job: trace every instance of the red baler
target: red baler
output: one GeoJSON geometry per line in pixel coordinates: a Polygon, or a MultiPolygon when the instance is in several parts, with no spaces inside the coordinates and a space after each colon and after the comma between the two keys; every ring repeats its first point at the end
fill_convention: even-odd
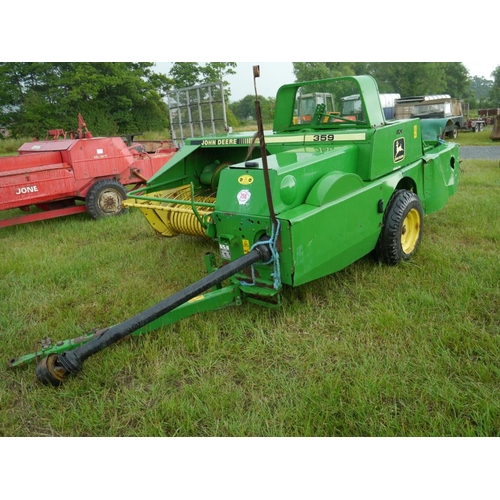
{"type": "MultiPolygon", "coordinates": [[[[77,133],[71,133],[72,138],[68,139],[63,131],[51,131],[53,140],[28,142],[22,145],[15,156],[0,157],[0,210],[20,209],[29,213],[0,220],[0,228],[18,224],[68,215],[87,211],[92,218],[115,215],[123,211],[122,202],[126,197],[126,186],[140,187],[170,159],[178,149],[170,144],[161,147],[153,153],[148,153],[140,143],[129,147],[121,137],[103,137],[93,138],[89,131],[83,132],[80,127],[77,133]],[[37,207],[38,211],[31,212],[32,207],[37,207]],[[64,139],[55,139],[61,135],[64,139]]],[[[85,125],[82,119],[79,115],[79,125],[85,125]]]]}

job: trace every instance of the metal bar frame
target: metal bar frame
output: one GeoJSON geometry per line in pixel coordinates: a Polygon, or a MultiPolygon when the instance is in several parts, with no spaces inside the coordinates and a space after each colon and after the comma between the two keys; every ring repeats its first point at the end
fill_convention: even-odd
{"type": "Polygon", "coordinates": [[[183,147],[186,138],[196,136],[194,128],[195,122],[192,115],[192,108],[195,104],[192,95],[196,96],[196,104],[199,116],[196,122],[200,129],[201,135],[205,135],[205,123],[209,122],[211,125],[212,133],[217,135],[217,129],[216,122],[222,121],[224,131],[228,131],[226,105],[224,87],[222,81],[177,89],[167,94],[167,101],[169,109],[169,113],[171,133],[172,140],[177,147],[183,147]],[[219,103],[222,105],[222,119],[215,119],[214,109],[214,105],[219,103]],[[219,88],[221,95],[221,100],[216,100],[213,95],[213,88],[219,88]],[[203,115],[203,106],[208,104],[210,117],[205,119],[203,115]],[[201,99],[203,89],[206,89],[208,93],[208,99],[206,102],[201,99]],[[187,112],[187,123],[182,118],[184,108],[187,112]],[[185,136],[184,127],[189,127],[190,136],[185,136]],[[182,96],[185,96],[186,104],[182,104],[183,99],[182,96]]]}

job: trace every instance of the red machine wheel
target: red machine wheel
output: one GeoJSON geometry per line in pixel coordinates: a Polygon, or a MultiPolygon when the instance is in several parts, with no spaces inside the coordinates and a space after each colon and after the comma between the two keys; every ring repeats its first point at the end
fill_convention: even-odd
{"type": "Polygon", "coordinates": [[[123,206],[123,200],[127,198],[127,193],[123,185],[117,181],[112,179],[105,179],[97,182],[90,188],[86,197],[86,205],[87,211],[92,218],[97,219],[103,217],[119,215],[127,211],[123,206]]]}

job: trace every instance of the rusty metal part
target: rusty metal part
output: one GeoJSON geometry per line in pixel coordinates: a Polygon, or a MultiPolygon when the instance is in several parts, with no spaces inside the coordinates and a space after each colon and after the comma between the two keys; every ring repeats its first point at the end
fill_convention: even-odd
{"type": "MultiPolygon", "coordinates": [[[[258,100],[258,95],[256,83],[256,78],[260,76],[260,70],[259,66],[254,66],[253,69],[255,94],[256,98],[255,104],[258,129],[258,136],[260,144],[261,155],[263,168],[265,188],[267,200],[271,221],[275,232],[277,233],[278,225],[272,197],[269,175],[269,170],[267,160],[267,153],[264,135],[263,122],[259,98],[258,100]]],[[[278,252],[281,251],[281,238],[278,234],[277,247],[278,252]]]]}
{"type": "Polygon", "coordinates": [[[57,354],[52,354],[44,358],[37,364],[36,371],[36,375],[39,381],[45,385],[60,386],[69,373],[58,363],[59,357],[57,354]]]}
{"type": "Polygon", "coordinates": [[[491,131],[490,139],[494,141],[499,141],[500,139],[500,115],[496,115],[494,119],[494,123],[492,133],[491,131]]]}

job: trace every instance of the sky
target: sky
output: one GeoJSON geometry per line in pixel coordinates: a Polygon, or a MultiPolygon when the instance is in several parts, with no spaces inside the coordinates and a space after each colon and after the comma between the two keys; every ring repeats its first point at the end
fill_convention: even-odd
{"type": "MultiPolygon", "coordinates": [[[[228,75],[226,78],[230,85],[231,93],[231,102],[240,100],[246,96],[255,94],[253,75],[253,66],[257,64],[260,68],[260,77],[256,79],[256,83],[258,94],[267,97],[275,97],[278,88],[283,84],[292,83],[295,79],[292,62],[237,62],[236,75],[228,75]]],[[[471,76],[476,76],[491,80],[491,74],[500,63],[493,60],[484,59],[473,62],[463,62],[464,66],[468,69],[471,76]]],[[[162,73],[168,73],[173,63],[171,62],[162,62],[160,63],[155,63],[155,70],[162,73]]]]}
{"type": "MultiPolygon", "coordinates": [[[[267,97],[275,97],[278,89],[282,84],[292,83],[295,79],[293,72],[293,67],[291,62],[237,62],[236,74],[227,76],[226,78],[230,85],[232,102],[240,100],[248,95],[255,95],[253,75],[253,66],[257,64],[260,68],[260,77],[256,79],[256,83],[258,94],[267,97]]],[[[155,71],[168,73],[173,63],[155,63],[155,71]]]]}
{"type": "MultiPolygon", "coordinates": [[[[26,39],[29,43],[9,43],[3,49],[0,59],[6,61],[162,61],[169,59],[176,61],[237,61],[237,75],[227,76],[231,89],[231,102],[254,93],[252,65],[260,65],[261,75],[256,82],[259,95],[273,98],[280,86],[295,81],[291,61],[471,61],[464,63],[471,75],[490,79],[495,68],[500,65],[500,58],[496,52],[474,44],[456,44],[446,38],[450,36],[444,29],[433,36],[426,36],[421,30],[413,29],[420,15],[429,16],[435,9],[435,0],[420,0],[418,13],[412,3],[404,4],[391,0],[381,0],[363,5],[362,15],[348,3],[339,4],[317,0],[314,11],[334,15],[337,24],[323,24],[319,16],[300,18],[295,8],[284,8],[280,2],[254,0],[250,8],[235,12],[233,0],[214,0],[208,9],[196,6],[185,15],[181,7],[177,13],[168,11],[167,18],[136,20],[125,10],[117,10],[113,2],[103,3],[96,0],[89,0],[85,10],[77,4],[65,6],[65,18],[71,18],[73,22],[58,24],[57,30],[47,30],[43,19],[51,17],[44,4],[36,3],[30,6],[30,16],[23,18],[23,32],[29,34],[26,39]],[[411,19],[416,22],[400,25],[400,19],[411,19]],[[313,23],[325,28],[316,33],[313,23]],[[75,43],[67,43],[60,40],[74,40],[77,33],[75,43]],[[400,26],[408,27],[402,32],[400,26]]],[[[4,40],[18,40],[19,29],[16,23],[7,23],[2,32],[4,40]]],[[[1,8],[4,19],[19,17],[18,5],[12,1],[1,8]]],[[[173,62],[156,62],[157,70],[167,73],[173,62]]],[[[484,0],[493,4],[498,0],[484,0]]]]}

